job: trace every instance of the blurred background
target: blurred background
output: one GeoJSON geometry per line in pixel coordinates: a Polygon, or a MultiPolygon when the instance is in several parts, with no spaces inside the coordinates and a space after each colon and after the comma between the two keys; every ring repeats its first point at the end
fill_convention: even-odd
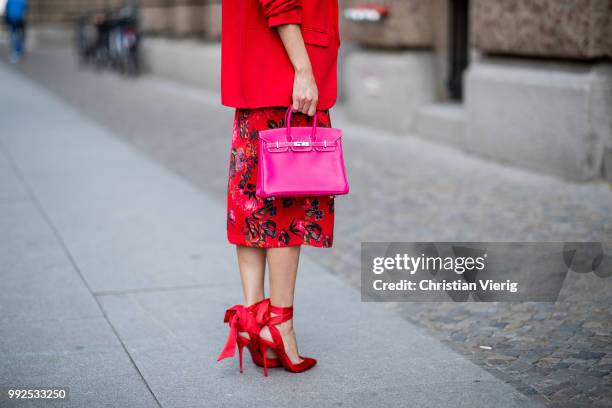
{"type": "MultiPolygon", "coordinates": [[[[334,251],[304,250],[306,255],[358,289],[360,281],[360,243],[367,241],[611,241],[612,232],[612,0],[341,0],[340,98],[331,115],[335,125],[343,128],[351,195],[337,199],[334,251]]],[[[221,3],[214,0],[29,0],[25,56],[12,69],[72,107],[83,118],[94,121],[222,204],[225,198],[232,110],[219,106],[221,3]]],[[[609,276],[569,273],[557,303],[486,304],[468,303],[418,304],[389,304],[408,321],[416,324],[534,400],[553,407],[612,407],[612,288],[609,276]]],[[[0,36],[2,62],[8,62],[8,32],[0,36]]]]}
{"type": "MultiPolygon", "coordinates": [[[[542,1],[489,1],[407,0],[368,2],[345,0],[340,2],[343,10],[342,33],[341,99],[350,118],[362,123],[400,132],[409,132],[471,152],[572,180],[612,179],[612,138],[609,112],[612,105],[608,89],[612,80],[609,61],[612,56],[612,4],[606,0],[542,1]],[[572,123],[567,127],[559,118],[572,123]]],[[[220,0],[140,0],[138,4],[138,29],[144,36],[140,50],[142,69],[146,72],[217,91],[219,87],[221,16],[220,0]]],[[[131,3],[123,0],[30,0],[28,19],[30,47],[71,46],[75,41],[75,26],[80,20],[85,26],[79,37],[83,48],[95,41],[97,32],[86,25],[112,16],[131,3]]]]}

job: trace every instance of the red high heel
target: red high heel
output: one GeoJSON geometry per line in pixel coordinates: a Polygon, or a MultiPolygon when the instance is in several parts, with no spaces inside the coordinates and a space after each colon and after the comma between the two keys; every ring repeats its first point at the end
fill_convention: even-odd
{"type": "MultiPolygon", "coordinates": [[[[316,365],[317,360],[307,357],[299,356],[303,361],[295,365],[287,355],[281,335],[275,325],[288,321],[293,317],[293,306],[283,308],[264,303],[259,313],[262,314],[262,309],[268,306],[270,313],[276,314],[276,316],[267,315],[267,319],[265,319],[265,324],[268,328],[272,337],[272,342],[259,336],[259,342],[261,351],[260,354],[265,355],[268,348],[274,349],[278,356],[281,363],[286,370],[295,373],[299,373],[310,369],[316,365]]],[[[264,359],[264,375],[267,376],[267,368],[270,367],[264,359]]]]}
{"type": "Polygon", "coordinates": [[[248,307],[241,305],[236,305],[232,307],[225,312],[224,322],[229,324],[230,330],[226,343],[217,360],[220,361],[226,358],[235,356],[236,345],[238,347],[239,357],[240,372],[243,373],[243,350],[246,346],[251,354],[253,362],[260,367],[267,366],[272,368],[282,366],[278,358],[264,358],[265,354],[260,354],[259,337],[259,333],[263,324],[257,321],[256,317],[260,308],[268,300],[264,300],[248,307]],[[248,332],[249,338],[239,335],[238,332],[248,332]]]}

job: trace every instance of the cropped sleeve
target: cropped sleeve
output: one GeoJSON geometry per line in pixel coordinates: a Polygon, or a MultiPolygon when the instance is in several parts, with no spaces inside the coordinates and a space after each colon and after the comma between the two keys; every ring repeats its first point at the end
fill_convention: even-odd
{"type": "Polygon", "coordinates": [[[268,27],[274,27],[286,24],[302,24],[302,15],[301,0],[258,0],[262,7],[268,22],[268,27]]]}

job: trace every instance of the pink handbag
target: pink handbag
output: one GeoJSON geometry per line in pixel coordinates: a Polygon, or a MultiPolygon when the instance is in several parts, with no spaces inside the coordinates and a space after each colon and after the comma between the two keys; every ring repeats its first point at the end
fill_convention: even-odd
{"type": "Polygon", "coordinates": [[[317,127],[316,114],[313,118],[313,127],[291,127],[291,119],[293,108],[289,107],[285,116],[285,128],[272,129],[259,132],[258,169],[256,194],[260,197],[285,197],[339,195],[348,194],[349,188],[344,165],[342,145],[342,133],[341,129],[317,127]]]}

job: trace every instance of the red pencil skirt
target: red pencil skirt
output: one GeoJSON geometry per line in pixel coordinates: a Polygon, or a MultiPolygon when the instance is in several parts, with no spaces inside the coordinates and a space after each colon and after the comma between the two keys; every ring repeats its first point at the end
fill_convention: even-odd
{"type": "MultiPolygon", "coordinates": [[[[262,198],[255,196],[258,166],[258,131],[285,126],[284,119],[286,108],[280,106],[272,108],[236,109],[232,136],[227,195],[227,235],[230,243],[238,245],[267,248],[306,245],[317,247],[331,247],[333,243],[334,209],[334,197],[328,196],[284,198],[262,198]]],[[[303,114],[293,114],[292,126],[310,126],[313,119],[303,114]]],[[[329,111],[318,111],[318,126],[331,127],[329,111]]]]}

